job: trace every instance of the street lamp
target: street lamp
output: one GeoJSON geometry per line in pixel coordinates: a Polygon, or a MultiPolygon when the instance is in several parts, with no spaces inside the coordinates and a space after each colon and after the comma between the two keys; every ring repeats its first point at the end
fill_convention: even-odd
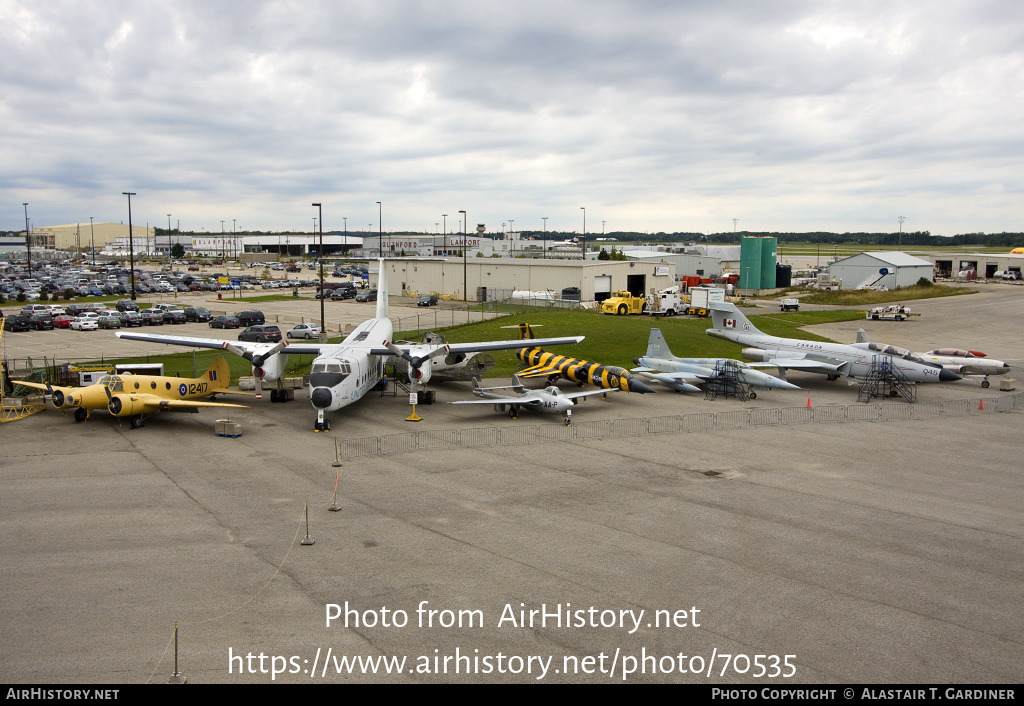
{"type": "Polygon", "coordinates": [[[468,217],[465,210],[460,210],[459,213],[463,215],[463,241],[462,245],[464,260],[464,306],[468,305],[467,292],[468,283],[467,246],[468,244],[466,235],[467,233],[467,225],[468,217]]]}
{"type": "Polygon", "coordinates": [[[168,259],[169,265],[171,262],[171,251],[172,247],[171,236],[171,215],[173,214],[167,213],[168,221],[168,248],[169,246],[168,255],[168,259]]]}
{"type": "Polygon", "coordinates": [[[95,268],[95,249],[94,234],[93,221],[94,217],[90,216],[91,245],[93,259],[93,265],[95,268]]]}
{"type": "Polygon", "coordinates": [[[380,257],[383,258],[382,235],[382,203],[378,200],[377,203],[379,207],[379,247],[380,257]]]}
{"type": "Polygon", "coordinates": [[[906,218],[902,216],[898,216],[899,228],[899,251],[902,252],[902,225],[906,218]]]}
{"type": "Polygon", "coordinates": [[[582,231],[581,252],[581,259],[585,260],[586,236],[586,212],[585,207],[580,207],[583,212],[583,227],[582,231]]]}
{"type": "Polygon", "coordinates": [[[442,254],[447,257],[447,237],[446,222],[447,214],[442,214],[443,218],[443,249],[442,254]]]}
{"type": "Polygon", "coordinates": [[[543,244],[544,258],[546,259],[547,246],[546,239],[546,222],[549,217],[542,217],[543,225],[543,244]]]}
{"type": "MultiPolygon", "coordinates": [[[[323,253],[322,207],[321,203],[312,203],[312,206],[317,207],[320,221],[320,230],[318,260],[319,264],[320,304],[321,321],[320,332],[320,338],[321,342],[326,342],[325,313],[324,270],[323,263],[324,251],[323,253]]],[[[315,228],[316,219],[314,219],[314,230],[315,228]]]]}
{"type": "Polygon", "coordinates": [[[131,300],[136,301],[135,275],[134,268],[134,257],[133,234],[131,212],[131,196],[136,194],[136,192],[122,192],[122,194],[128,196],[129,235],[130,263],[131,300]]]}
{"type": "Polygon", "coordinates": [[[26,245],[29,277],[31,277],[31,242],[29,230],[29,220],[27,212],[27,202],[22,202],[25,210],[26,234],[26,245]]]}

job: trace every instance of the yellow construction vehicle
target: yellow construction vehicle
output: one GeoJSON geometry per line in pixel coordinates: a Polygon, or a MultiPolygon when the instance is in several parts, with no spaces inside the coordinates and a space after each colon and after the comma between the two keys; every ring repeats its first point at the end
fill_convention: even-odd
{"type": "Polygon", "coordinates": [[[616,291],[602,303],[602,313],[620,315],[645,313],[647,304],[644,296],[635,296],[631,293],[627,291],[616,291]]]}

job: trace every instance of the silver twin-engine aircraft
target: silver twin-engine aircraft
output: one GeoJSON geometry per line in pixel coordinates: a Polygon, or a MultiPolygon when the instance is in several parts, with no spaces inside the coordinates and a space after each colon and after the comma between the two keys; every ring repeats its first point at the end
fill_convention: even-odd
{"type": "MultiPolygon", "coordinates": [[[[259,398],[263,382],[278,382],[278,388],[271,391],[271,401],[287,401],[289,393],[279,384],[285,370],[287,354],[303,354],[316,355],[309,374],[309,394],[311,403],[318,412],[313,431],[326,431],[332,427],[326,413],[340,409],[360,399],[377,385],[384,376],[384,365],[387,358],[394,356],[406,362],[414,394],[431,379],[433,358],[452,354],[514,349],[529,345],[555,345],[577,343],[583,340],[582,336],[554,338],[525,341],[518,340],[443,344],[393,344],[393,325],[389,317],[385,262],[382,258],[379,262],[378,298],[374,317],[359,324],[340,344],[297,343],[256,343],[138,333],[123,331],[116,334],[121,338],[203,348],[224,349],[251,361],[259,398]]],[[[425,393],[425,401],[430,403],[433,393],[425,393]]]]}

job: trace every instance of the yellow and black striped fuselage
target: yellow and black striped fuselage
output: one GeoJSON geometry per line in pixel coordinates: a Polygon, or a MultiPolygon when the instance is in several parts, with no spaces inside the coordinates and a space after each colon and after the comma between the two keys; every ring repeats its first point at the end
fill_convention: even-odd
{"type": "Polygon", "coordinates": [[[644,392],[652,392],[651,388],[631,376],[625,369],[615,366],[608,366],[579,359],[551,353],[537,347],[517,349],[517,356],[527,367],[518,374],[522,377],[542,377],[555,378],[560,377],[582,384],[590,384],[607,389],[619,389],[623,391],[644,392]]]}

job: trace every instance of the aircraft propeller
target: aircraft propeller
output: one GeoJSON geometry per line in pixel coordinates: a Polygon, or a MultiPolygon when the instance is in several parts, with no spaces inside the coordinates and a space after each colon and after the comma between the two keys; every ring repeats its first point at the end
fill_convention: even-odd
{"type": "Polygon", "coordinates": [[[230,352],[243,358],[249,361],[253,367],[255,386],[255,395],[256,399],[262,399],[262,381],[264,373],[263,367],[267,359],[287,347],[288,343],[283,340],[263,353],[255,354],[245,350],[225,340],[222,347],[230,352]]]}

